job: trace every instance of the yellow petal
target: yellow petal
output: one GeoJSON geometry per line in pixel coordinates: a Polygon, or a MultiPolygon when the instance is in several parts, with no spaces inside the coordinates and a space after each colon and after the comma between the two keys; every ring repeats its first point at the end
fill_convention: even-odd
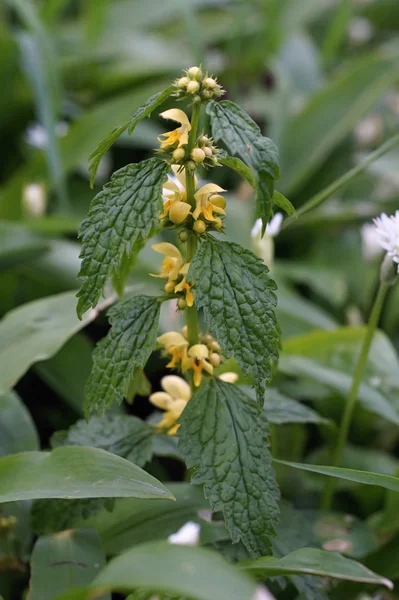
{"type": "Polygon", "coordinates": [[[179,274],[185,275],[185,277],[188,273],[190,265],[190,263],[185,263],[179,271],[179,274]]]}
{"type": "Polygon", "coordinates": [[[166,256],[175,258],[183,264],[183,259],[181,254],[177,247],[170,243],[166,242],[162,242],[160,243],[154,244],[151,246],[153,250],[162,254],[166,256]]]}
{"type": "Polygon", "coordinates": [[[179,187],[176,182],[170,179],[164,184],[163,185],[163,189],[169,190],[178,193],[182,191],[179,187]]]}
{"type": "Polygon", "coordinates": [[[188,383],[182,378],[175,375],[169,375],[163,377],[161,381],[162,388],[170,395],[174,398],[178,398],[187,401],[191,398],[191,389],[188,383]]]}
{"type": "Polygon", "coordinates": [[[238,374],[233,372],[226,372],[219,375],[219,379],[229,383],[235,383],[238,379],[238,374]]]}
{"type": "Polygon", "coordinates": [[[197,344],[189,348],[188,354],[190,357],[197,358],[208,358],[209,354],[209,350],[207,346],[203,344],[197,344]]]}
{"type": "Polygon", "coordinates": [[[223,192],[227,190],[225,190],[219,186],[213,183],[208,183],[203,186],[196,192],[195,197],[196,199],[200,199],[202,196],[206,196],[217,192],[223,192]]]}
{"type": "Polygon", "coordinates": [[[192,130],[191,129],[191,125],[189,120],[187,116],[182,110],[178,109],[170,109],[159,114],[162,118],[172,120],[177,122],[186,127],[187,127],[188,131],[192,130]]]}
{"type": "Polygon", "coordinates": [[[172,407],[174,400],[171,394],[164,392],[156,392],[151,394],[149,398],[150,402],[159,408],[164,410],[168,410],[172,407]]]}
{"type": "Polygon", "coordinates": [[[188,341],[180,333],[173,331],[162,334],[162,335],[157,338],[158,343],[167,346],[188,346],[188,341]]]}

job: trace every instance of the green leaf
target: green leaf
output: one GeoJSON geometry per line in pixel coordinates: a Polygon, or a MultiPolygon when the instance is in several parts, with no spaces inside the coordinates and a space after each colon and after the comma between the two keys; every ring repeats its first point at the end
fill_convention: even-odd
{"type": "Polygon", "coordinates": [[[211,117],[212,134],[216,142],[221,140],[231,153],[238,156],[255,172],[256,180],[256,194],[257,216],[262,219],[263,228],[262,233],[264,233],[267,223],[271,217],[274,186],[274,181],[278,180],[280,174],[279,170],[278,151],[272,140],[263,136],[259,127],[249,116],[245,111],[231,101],[216,102],[212,101],[207,106],[207,112],[211,117]]]}
{"type": "Polygon", "coordinates": [[[51,439],[51,447],[56,448],[62,446],[76,445],[100,448],[129,460],[141,468],[152,458],[152,440],[153,430],[147,424],[137,417],[124,415],[108,415],[100,417],[94,417],[88,422],[80,420],[66,431],[60,431],[54,434],[51,439]]]}
{"type": "Polygon", "coordinates": [[[260,579],[284,575],[297,574],[305,574],[366,583],[377,585],[383,585],[390,589],[394,589],[391,581],[374,573],[361,564],[351,559],[346,558],[336,552],[327,551],[311,548],[304,548],[293,552],[280,559],[269,557],[263,557],[252,560],[242,562],[240,567],[260,579]]]}
{"type": "Polygon", "coordinates": [[[88,214],[81,226],[82,248],[81,254],[82,264],[79,276],[84,281],[78,295],[79,300],[77,310],[79,317],[92,306],[96,305],[102,293],[103,288],[109,276],[114,274],[119,277],[124,268],[124,256],[131,257],[139,248],[137,244],[151,237],[159,225],[159,217],[162,206],[162,185],[165,181],[170,167],[166,162],[154,157],[136,164],[130,164],[114,173],[110,181],[92,201],[88,214]]]}
{"type": "Polygon", "coordinates": [[[51,452],[25,452],[0,458],[0,502],[45,498],[91,498],[130,497],[153,498],[173,498],[163,485],[154,478],[129,461],[100,449],[87,447],[71,446],[56,449],[51,452]]]}
{"type": "Polygon", "coordinates": [[[88,313],[82,321],[77,320],[75,308],[75,292],[66,292],[24,304],[6,314],[0,322],[0,395],[7,393],[33,364],[38,361],[44,360],[56,354],[65,342],[94,318],[95,312],[88,313]]]}
{"type": "Polygon", "coordinates": [[[114,498],[85,498],[76,500],[60,499],[42,499],[34,501],[31,510],[31,526],[37,535],[43,535],[65,530],[77,526],[85,526],[88,519],[99,513],[103,514],[113,510],[115,503],[114,498]]]}
{"type": "Polygon", "coordinates": [[[24,451],[36,450],[40,447],[38,434],[30,414],[21,399],[15,392],[12,391],[7,394],[0,397],[0,457],[24,451]]]}
{"type": "Polygon", "coordinates": [[[0,221],[0,272],[20,264],[26,264],[27,261],[31,261],[46,253],[49,248],[49,244],[47,240],[39,235],[32,232],[25,227],[11,223],[8,221],[0,221]]]}
{"type": "Polygon", "coordinates": [[[256,402],[237,387],[217,379],[210,379],[193,396],[180,417],[179,444],[185,457],[188,468],[195,468],[191,483],[204,485],[204,492],[210,503],[213,511],[223,510],[227,527],[234,543],[242,540],[248,550],[257,555],[264,554],[270,551],[270,542],[267,538],[275,534],[274,527],[278,518],[279,509],[278,504],[279,494],[271,461],[268,443],[269,427],[264,413],[258,413],[256,402]]]}
{"type": "Polygon", "coordinates": [[[93,354],[93,368],[86,387],[85,396],[85,410],[87,414],[103,414],[114,402],[121,403],[123,399],[128,393],[129,384],[135,368],[144,367],[156,343],[161,302],[159,298],[147,296],[136,296],[124,301],[112,308],[109,312],[109,319],[112,326],[108,334],[97,346],[93,354]]]}
{"type": "Polygon", "coordinates": [[[242,600],[251,600],[255,592],[254,582],[215,552],[203,548],[175,545],[164,542],[153,542],[140,545],[111,560],[87,590],[76,590],[60,596],[55,600],[87,600],[93,597],[93,590],[106,590],[129,591],[138,588],[156,593],[165,593],[173,597],[178,596],[188,597],[194,600],[229,600],[236,598],[242,600]]]}
{"type": "Polygon", "coordinates": [[[188,278],[194,280],[195,301],[198,308],[203,308],[206,323],[221,345],[226,356],[233,355],[245,373],[251,372],[259,401],[263,403],[265,384],[271,377],[271,361],[278,359],[278,335],[274,310],[277,302],[274,292],[276,286],[273,280],[268,277],[268,270],[264,263],[250,251],[234,243],[222,242],[209,237],[200,246],[191,263],[188,278]]]}
{"type": "Polygon", "coordinates": [[[254,174],[250,168],[241,160],[239,158],[227,156],[227,157],[218,158],[218,161],[223,165],[237,172],[241,176],[247,180],[255,190],[257,186],[257,180],[254,174]]]}
{"type": "Polygon", "coordinates": [[[267,388],[265,396],[264,407],[264,411],[269,422],[276,424],[293,423],[313,423],[318,424],[331,425],[330,421],[326,419],[309,407],[280,393],[277,389],[271,388],[267,388]]]}
{"type": "Polygon", "coordinates": [[[367,485],[373,485],[397,492],[399,492],[399,478],[388,475],[384,475],[365,471],[335,467],[314,465],[277,460],[275,460],[276,463],[285,465],[293,468],[329,476],[367,485]]]}
{"type": "MultiPolygon", "coordinates": [[[[105,555],[97,532],[92,529],[79,529],[77,530],[70,530],[44,537],[39,538],[34,546],[31,558],[31,576],[28,596],[28,600],[52,600],[58,595],[75,587],[90,584],[105,565],[105,555]]],[[[101,600],[110,600],[110,594],[101,595],[101,600]]]]}
{"type": "Polygon", "coordinates": [[[89,170],[91,175],[90,182],[91,187],[93,187],[94,182],[98,167],[101,160],[105,154],[119,137],[129,128],[129,134],[132,134],[136,126],[142,119],[151,115],[152,111],[163,103],[171,94],[175,90],[174,86],[170,86],[163,91],[153,95],[141,106],[137,109],[129,121],[121,125],[116,127],[103,139],[101,141],[97,147],[91,154],[89,158],[90,163],[89,170]]]}
{"type": "Polygon", "coordinates": [[[284,196],[279,192],[275,190],[272,199],[274,204],[286,212],[288,216],[296,215],[296,211],[294,207],[290,201],[284,196]]]}

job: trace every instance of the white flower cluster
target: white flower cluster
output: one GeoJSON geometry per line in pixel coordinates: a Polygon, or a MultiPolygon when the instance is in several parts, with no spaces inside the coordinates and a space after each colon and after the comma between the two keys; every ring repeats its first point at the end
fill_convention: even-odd
{"type": "Polygon", "coordinates": [[[397,210],[394,215],[389,216],[384,213],[382,213],[380,217],[374,219],[375,231],[381,248],[386,251],[387,255],[391,257],[393,262],[398,263],[398,274],[399,272],[399,210],[397,210]]]}

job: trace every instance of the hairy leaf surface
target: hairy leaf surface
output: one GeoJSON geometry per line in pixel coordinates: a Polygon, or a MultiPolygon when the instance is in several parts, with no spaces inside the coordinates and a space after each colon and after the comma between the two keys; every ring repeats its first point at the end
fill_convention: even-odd
{"type": "Polygon", "coordinates": [[[113,401],[120,403],[127,394],[130,381],[135,367],[144,367],[155,345],[158,328],[158,324],[161,302],[159,298],[147,296],[137,296],[126,300],[112,308],[109,312],[109,317],[112,327],[108,334],[97,346],[93,354],[93,368],[85,389],[85,410],[87,415],[96,414],[101,415],[112,405],[113,401]]]}
{"type": "Polygon", "coordinates": [[[251,252],[234,243],[222,242],[208,237],[201,245],[191,263],[189,278],[194,280],[195,301],[198,308],[203,308],[205,319],[211,331],[221,345],[226,356],[234,355],[244,372],[252,374],[259,402],[263,403],[265,384],[271,377],[271,361],[278,359],[278,335],[274,310],[277,302],[275,294],[276,286],[273,280],[268,277],[268,270],[262,261],[251,252]]]}
{"type": "Polygon", "coordinates": [[[162,185],[166,180],[170,168],[167,163],[157,158],[151,158],[136,164],[130,164],[114,173],[110,181],[92,201],[88,214],[81,226],[82,249],[81,253],[82,263],[79,277],[84,280],[78,295],[79,300],[77,310],[79,317],[92,306],[96,305],[102,293],[103,288],[110,274],[124,277],[127,257],[131,257],[140,250],[140,242],[149,238],[159,225],[159,215],[162,208],[162,185]]]}
{"type": "Polygon", "coordinates": [[[186,407],[180,419],[179,444],[185,456],[188,468],[195,468],[191,483],[204,485],[204,491],[214,511],[223,510],[227,527],[234,542],[242,541],[251,553],[255,555],[267,554],[270,550],[269,536],[275,536],[274,527],[277,523],[279,494],[272,465],[272,460],[268,444],[268,423],[264,413],[258,413],[256,402],[236,386],[217,379],[210,379],[194,395],[186,407]]]}

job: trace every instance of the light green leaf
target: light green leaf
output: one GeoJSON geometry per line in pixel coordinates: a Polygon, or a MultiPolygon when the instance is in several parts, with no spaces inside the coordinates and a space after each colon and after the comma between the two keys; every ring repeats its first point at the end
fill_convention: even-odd
{"type": "Polygon", "coordinates": [[[270,218],[272,207],[272,199],[274,188],[274,181],[279,179],[279,170],[278,151],[272,140],[263,136],[259,127],[249,116],[245,111],[231,101],[216,102],[212,101],[207,106],[207,112],[211,117],[212,134],[216,142],[222,141],[232,155],[237,155],[254,171],[256,179],[256,195],[257,215],[262,219],[263,233],[270,218]]]}
{"type": "Polygon", "coordinates": [[[129,497],[152,498],[173,498],[166,488],[153,477],[127,460],[100,449],[87,447],[70,446],[55,449],[51,452],[25,452],[0,458],[0,502],[45,498],[98,498],[129,497]]]}
{"type": "Polygon", "coordinates": [[[166,162],[156,158],[151,158],[140,163],[128,165],[116,172],[100,193],[93,199],[87,216],[82,224],[80,232],[82,239],[82,264],[79,276],[84,281],[78,295],[79,300],[77,310],[79,317],[92,306],[96,305],[102,293],[104,285],[111,274],[119,275],[123,265],[124,257],[132,257],[133,252],[138,250],[137,243],[152,236],[159,225],[159,217],[162,206],[162,185],[166,180],[170,167],[166,162]]]}
{"type": "Polygon", "coordinates": [[[264,405],[264,411],[269,422],[276,424],[293,423],[313,423],[318,424],[331,425],[330,421],[322,417],[315,411],[309,407],[280,393],[276,388],[267,388],[266,391],[264,405]]]}
{"type": "Polygon", "coordinates": [[[233,542],[242,541],[249,550],[256,555],[265,554],[270,550],[269,536],[275,535],[274,526],[277,522],[279,510],[278,504],[279,496],[268,445],[268,424],[264,413],[258,413],[256,402],[237,387],[217,379],[210,379],[194,394],[180,418],[179,445],[185,457],[188,468],[194,468],[192,484],[204,484],[204,492],[210,503],[213,511],[222,510],[233,542]]]}
{"type": "Polygon", "coordinates": [[[277,302],[274,292],[276,288],[274,281],[267,276],[268,270],[264,263],[251,252],[234,243],[222,242],[209,237],[200,246],[191,263],[188,278],[194,280],[195,301],[198,308],[203,308],[206,323],[221,345],[226,356],[234,356],[246,375],[249,371],[252,375],[259,402],[263,402],[265,384],[271,377],[271,361],[278,359],[278,335],[274,310],[277,302]]]}
{"type": "Polygon", "coordinates": [[[75,292],[66,292],[22,305],[8,313],[0,322],[0,395],[7,393],[33,364],[38,361],[44,360],[56,354],[65,342],[94,318],[95,312],[89,312],[81,322],[77,319],[75,309],[75,292]]]}
{"type": "Polygon", "coordinates": [[[311,548],[304,548],[293,552],[282,558],[278,559],[271,557],[263,557],[253,560],[241,562],[240,568],[261,579],[283,575],[296,574],[305,574],[366,583],[377,585],[383,585],[389,589],[393,589],[393,583],[387,579],[374,573],[361,564],[351,559],[346,558],[336,552],[327,551],[311,548]]]}
{"type": "MultiPolygon", "coordinates": [[[[284,350],[280,358],[279,367],[282,372],[307,378],[323,383],[343,396],[348,395],[358,355],[365,332],[365,328],[359,327],[342,327],[331,331],[314,331],[308,334],[293,337],[285,341],[284,350]]],[[[396,352],[391,343],[384,333],[378,331],[374,336],[368,359],[365,378],[360,388],[358,398],[360,403],[371,412],[378,415],[391,422],[399,425],[399,362],[396,352]]]]}
{"type": "Polygon", "coordinates": [[[252,171],[243,161],[235,157],[225,156],[217,159],[223,165],[234,170],[241,176],[247,180],[254,189],[256,189],[257,183],[256,177],[252,171]]]}
{"type": "Polygon", "coordinates": [[[295,215],[296,215],[296,211],[294,207],[290,201],[284,196],[279,192],[275,190],[273,194],[272,200],[274,204],[286,212],[288,216],[295,215]]]}
{"type": "Polygon", "coordinates": [[[7,221],[0,221],[0,271],[4,270],[19,264],[34,260],[46,252],[49,248],[49,244],[47,240],[39,235],[32,232],[28,229],[19,225],[16,225],[7,221]]]}
{"type": "Polygon", "coordinates": [[[203,548],[174,545],[163,542],[153,542],[140,545],[111,560],[87,590],[78,590],[59,596],[56,600],[88,600],[96,589],[123,591],[127,592],[137,588],[156,593],[165,593],[174,597],[179,596],[189,597],[193,600],[231,600],[235,598],[242,600],[251,600],[255,592],[255,583],[215,552],[203,548]]]}
{"type": "Polygon", "coordinates": [[[114,402],[121,403],[123,398],[127,396],[130,381],[136,367],[144,367],[156,343],[161,300],[157,297],[143,296],[136,296],[117,305],[109,311],[109,319],[112,326],[110,332],[97,346],[93,354],[93,368],[85,390],[85,413],[90,414],[103,414],[114,402]]]}
{"type": "Polygon", "coordinates": [[[24,451],[34,450],[38,450],[40,446],[38,434],[33,421],[29,413],[21,399],[15,392],[12,391],[0,397],[0,457],[24,451]]]}
{"type": "Polygon", "coordinates": [[[107,415],[100,417],[92,417],[89,422],[82,420],[77,421],[69,430],[56,432],[51,439],[51,444],[53,448],[76,445],[93,447],[102,449],[122,457],[142,468],[152,457],[152,441],[153,429],[137,417],[124,415],[107,415]]]}
{"type": "Polygon", "coordinates": [[[337,478],[341,478],[353,482],[368,485],[373,485],[397,492],[399,492],[399,478],[388,475],[384,475],[370,472],[336,467],[313,465],[291,462],[279,460],[275,460],[276,463],[285,465],[294,468],[320,474],[337,478]]]}
{"type": "MultiPolygon", "coordinates": [[[[58,595],[75,587],[90,584],[105,565],[105,555],[97,532],[92,529],[70,530],[44,537],[39,538],[34,546],[31,558],[31,576],[28,596],[28,600],[52,600],[58,595]]],[[[111,600],[110,594],[101,595],[101,600],[111,600]]]]}
{"type": "Polygon", "coordinates": [[[175,90],[174,86],[170,86],[163,91],[153,95],[142,105],[137,109],[131,118],[125,123],[116,127],[103,139],[101,141],[97,147],[91,154],[89,158],[90,163],[89,170],[91,175],[90,182],[91,187],[93,187],[94,182],[98,167],[101,160],[105,154],[119,137],[129,128],[129,134],[132,134],[137,124],[143,119],[150,116],[154,109],[161,105],[171,94],[175,90]]]}

